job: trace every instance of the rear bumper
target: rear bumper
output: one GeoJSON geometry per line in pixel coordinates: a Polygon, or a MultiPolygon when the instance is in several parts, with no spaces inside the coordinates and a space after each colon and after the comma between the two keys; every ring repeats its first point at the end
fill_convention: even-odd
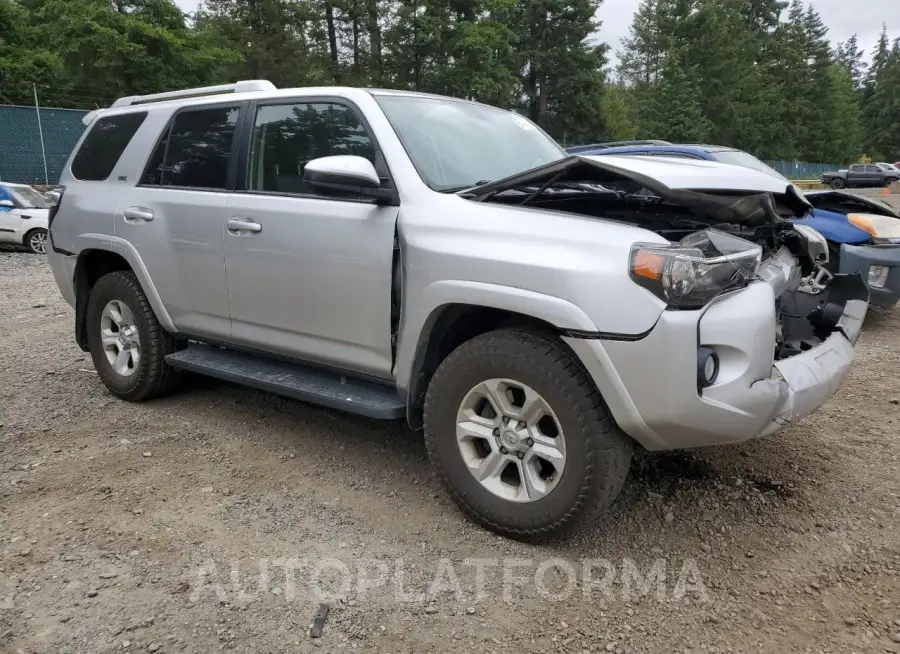
{"type": "Polygon", "coordinates": [[[633,342],[569,338],[565,339],[593,378],[620,427],[648,450],[677,449],[739,442],[771,433],[812,413],[836,392],[848,372],[861,325],[868,307],[864,285],[857,275],[850,284],[853,292],[839,298],[844,309],[836,330],[815,347],[795,356],[775,361],[777,323],[774,292],[769,284],[757,283],[740,292],[725,297],[699,311],[666,311],[647,337],[633,342]],[[719,373],[714,385],[699,391],[697,384],[697,350],[700,345],[714,349],[720,360],[719,373]]]}
{"type": "Polygon", "coordinates": [[[63,297],[68,304],[74,308],[76,303],[74,280],[74,276],[77,259],[76,255],[63,254],[56,251],[52,248],[48,248],[47,255],[47,259],[57,284],[63,297]]]}
{"type": "Polygon", "coordinates": [[[856,246],[845,244],[841,246],[839,273],[844,274],[858,273],[862,276],[863,280],[867,280],[870,267],[876,265],[890,268],[887,281],[883,288],[869,286],[871,304],[888,308],[894,306],[900,299],[900,244],[856,246]]]}

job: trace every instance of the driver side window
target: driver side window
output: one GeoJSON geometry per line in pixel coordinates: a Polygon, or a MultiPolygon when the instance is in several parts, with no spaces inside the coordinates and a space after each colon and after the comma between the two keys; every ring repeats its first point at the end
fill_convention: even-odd
{"type": "Polygon", "coordinates": [[[343,104],[324,102],[320,103],[297,103],[260,106],[257,110],[251,142],[248,170],[247,189],[252,191],[299,194],[316,194],[303,180],[305,166],[311,160],[332,155],[358,155],[376,163],[375,147],[365,128],[353,110],[343,104]]]}

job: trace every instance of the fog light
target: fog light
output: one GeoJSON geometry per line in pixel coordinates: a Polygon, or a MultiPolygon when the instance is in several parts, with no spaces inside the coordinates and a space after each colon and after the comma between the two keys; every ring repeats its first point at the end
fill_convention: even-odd
{"type": "Polygon", "coordinates": [[[874,265],[869,267],[868,276],[868,285],[875,288],[882,288],[886,285],[890,270],[889,266],[878,265],[874,265]]]}
{"type": "Polygon", "coordinates": [[[701,389],[711,386],[715,381],[718,375],[719,369],[719,360],[718,356],[712,349],[705,347],[699,347],[698,350],[697,378],[698,388],[701,389]]]}

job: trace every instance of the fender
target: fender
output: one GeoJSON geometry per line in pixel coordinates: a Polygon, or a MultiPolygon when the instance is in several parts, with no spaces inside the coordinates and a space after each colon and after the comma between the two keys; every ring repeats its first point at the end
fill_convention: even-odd
{"type": "Polygon", "coordinates": [[[88,233],[77,236],[75,250],[80,258],[85,251],[92,250],[105,250],[122,256],[135,274],[148,300],[162,327],[172,333],[177,333],[177,329],[160,296],[136,248],[130,243],[124,239],[110,235],[95,233],[88,233]]]}
{"type": "Polygon", "coordinates": [[[402,318],[394,374],[398,388],[402,393],[409,390],[419,349],[427,345],[428,339],[437,317],[445,306],[457,304],[504,310],[542,320],[560,329],[582,332],[596,332],[597,328],[585,312],[571,302],[552,296],[524,289],[474,281],[444,280],[429,284],[417,298],[413,306],[406,302],[405,307],[411,307],[402,318]]]}

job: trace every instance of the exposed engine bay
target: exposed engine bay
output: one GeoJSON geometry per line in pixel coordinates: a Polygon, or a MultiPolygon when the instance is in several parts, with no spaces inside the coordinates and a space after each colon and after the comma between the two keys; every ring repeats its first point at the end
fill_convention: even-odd
{"type": "Polygon", "coordinates": [[[757,279],[772,285],[779,319],[775,348],[776,361],[812,349],[840,329],[847,313],[858,315],[847,303],[858,300],[864,314],[869,290],[860,276],[833,275],[825,269],[830,255],[824,237],[812,228],[790,222],[805,215],[811,206],[789,185],[783,193],[671,189],[654,179],[593,161],[571,158],[544,168],[472,189],[462,194],[470,199],[580,214],[620,222],[654,232],[672,244],[632,252],[632,279],[668,302],[669,310],[701,308],[716,296],[685,292],[686,284],[720,282],[720,294],[734,291],[757,279]],[[754,260],[748,274],[746,259],[755,244],[754,260]],[[744,242],[744,253],[734,244],[744,242]],[[679,273],[683,278],[671,282],[679,273]]]}

